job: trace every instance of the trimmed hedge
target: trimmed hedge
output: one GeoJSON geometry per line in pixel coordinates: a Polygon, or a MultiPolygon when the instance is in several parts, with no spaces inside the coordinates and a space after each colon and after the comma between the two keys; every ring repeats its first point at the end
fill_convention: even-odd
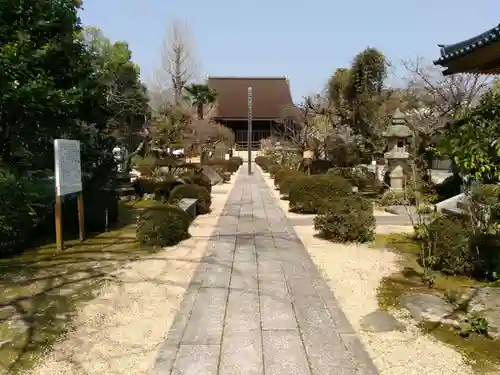
{"type": "Polygon", "coordinates": [[[171,192],[169,200],[170,203],[174,204],[178,203],[181,199],[186,198],[193,198],[198,200],[196,205],[197,213],[200,214],[206,214],[210,212],[211,200],[211,196],[209,191],[205,188],[201,186],[193,184],[186,184],[184,185],[180,185],[175,187],[171,192]]]}
{"type": "Polygon", "coordinates": [[[289,190],[289,194],[290,210],[294,212],[315,214],[327,201],[335,199],[340,196],[352,195],[352,185],[346,180],[337,176],[307,176],[300,177],[291,182],[289,190]]]}
{"type": "Polygon", "coordinates": [[[376,222],[373,213],[373,205],[368,201],[359,196],[351,195],[346,196],[341,196],[327,202],[324,206],[320,208],[318,216],[314,218],[314,228],[319,231],[319,235],[323,238],[337,242],[342,242],[346,243],[353,242],[362,243],[372,241],[374,238],[376,222]]]}
{"type": "Polygon", "coordinates": [[[185,239],[189,238],[189,227],[191,220],[189,216],[183,210],[178,207],[170,205],[166,205],[158,207],[148,208],[142,211],[138,221],[136,233],[137,239],[141,245],[150,246],[154,248],[174,245],[185,239]]]}
{"type": "Polygon", "coordinates": [[[287,195],[289,194],[290,188],[294,181],[299,178],[306,176],[304,173],[295,169],[282,169],[275,174],[274,183],[277,188],[279,188],[280,193],[287,195]]]}

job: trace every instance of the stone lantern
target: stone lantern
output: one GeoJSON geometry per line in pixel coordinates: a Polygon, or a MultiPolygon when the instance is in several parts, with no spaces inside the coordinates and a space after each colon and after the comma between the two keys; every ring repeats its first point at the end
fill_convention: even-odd
{"type": "Polygon", "coordinates": [[[406,175],[409,169],[408,161],[409,159],[409,150],[410,144],[409,142],[413,135],[412,131],[407,125],[407,120],[403,113],[398,108],[392,117],[390,127],[382,134],[387,140],[388,151],[384,155],[385,160],[386,158],[389,173],[391,190],[398,191],[403,191],[405,186],[406,175]]]}

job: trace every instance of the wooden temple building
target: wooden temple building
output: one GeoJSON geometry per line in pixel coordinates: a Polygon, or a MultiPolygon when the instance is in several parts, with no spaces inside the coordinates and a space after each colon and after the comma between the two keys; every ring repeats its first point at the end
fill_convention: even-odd
{"type": "Polygon", "coordinates": [[[281,122],[286,107],[294,107],[289,83],[287,77],[208,77],[208,86],[217,92],[217,98],[214,110],[211,116],[214,120],[233,130],[237,147],[247,147],[248,123],[248,87],[252,87],[252,147],[256,149],[260,147],[260,140],[270,137],[275,131],[281,122]]]}
{"type": "Polygon", "coordinates": [[[499,74],[500,74],[500,24],[495,27],[469,39],[454,44],[446,45],[438,45],[441,49],[441,54],[440,58],[434,61],[434,64],[445,68],[443,72],[444,76],[459,73],[499,74]]]}

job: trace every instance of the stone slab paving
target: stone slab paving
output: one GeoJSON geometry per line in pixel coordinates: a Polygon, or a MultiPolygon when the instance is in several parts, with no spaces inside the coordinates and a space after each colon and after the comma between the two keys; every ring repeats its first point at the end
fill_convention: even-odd
{"type": "Polygon", "coordinates": [[[245,169],[239,173],[217,225],[208,241],[206,254],[185,295],[178,313],[159,352],[153,374],[158,375],[296,375],[328,375],[379,374],[350,325],[328,286],[319,273],[308,254],[257,168],[252,176],[248,176],[245,169]]]}

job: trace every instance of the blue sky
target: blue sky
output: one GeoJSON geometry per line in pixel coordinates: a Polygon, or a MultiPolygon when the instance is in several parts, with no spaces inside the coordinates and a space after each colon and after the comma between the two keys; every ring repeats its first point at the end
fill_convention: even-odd
{"type": "MultiPolygon", "coordinates": [[[[443,0],[383,1],[361,0],[341,1],[329,0],[260,0],[246,1],[213,0],[209,1],[191,0],[84,0],[84,9],[81,13],[82,22],[86,25],[98,27],[113,41],[128,41],[135,62],[139,64],[143,78],[147,82],[159,60],[161,45],[169,20],[176,18],[185,21],[189,26],[196,42],[197,53],[202,64],[202,74],[225,76],[288,76],[295,100],[322,89],[336,68],[348,67],[356,53],[368,46],[379,48],[396,67],[401,60],[419,55],[431,60],[439,55],[438,43],[446,44],[461,41],[487,30],[500,22],[500,0],[443,0]]],[[[396,69],[396,76],[403,74],[403,68],[396,69]]]]}

